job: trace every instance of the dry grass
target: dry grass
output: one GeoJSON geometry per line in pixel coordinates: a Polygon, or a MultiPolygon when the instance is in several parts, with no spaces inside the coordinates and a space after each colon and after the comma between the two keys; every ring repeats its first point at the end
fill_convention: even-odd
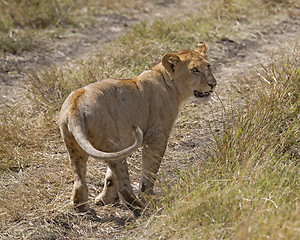
{"type": "Polygon", "coordinates": [[[54,31],[59,32],[63,32],[71,28],[79,29],[89,27],[98,23],[97,15],[110,14],[129,14],[136,9],[141,10],[142,5],[142,1],[126,0],[102,0],[100,1],[88,0],[89,1],[81,0],[10,0],[0,0],[0,52],[6,52],[14,54],[19,54],[25,51],[29,51],[38,46],[43,48],[45,36],[51,37],[54,31]]]}
{"type": "Polygon", "coordinates": [[[59,1],[55,0],[47,1],[44,0],[40,1],[33,0],[29,1],[20,0],[13,0],[8,2],[4,0],[0,2],[0,52],[9,52],[14,54],[18,54],[24,51],[32,49],[37,43],[37,39],[40,37],[41,33],[35,29],[47,28],[48,27],[68,23],[69,15],[69,11],[72,1],[59,1]]]}
{"type": "Polygon", "coordinates": [[[116,12],[120,13],[125,11],[125,8],[136,8],[141,5],[141,1],[125,0],[127,1],[115,0],[105,0],[99,1],[89,0],[85,1],[81,0],[38,0],[32,0],[28,1],[24,0],[9,0],[11,1],[2,0],[0,3],[0,32],[7,32],[17,28],[46,28],[50,26],[55,26],[69,24],[75,24],[80,16],[84,19],[89,15],[104,13],[108,14],[111,13],[116,12]]]}
{"type": "Polygon", "coordinates": [[[145,232],[142,238],[149,239],[297,239],[299,235],[300,218],[299,200],[300,188],[299,184],[300,160],[299,148],[300,142],[300,127],[299,123],[300,109],[300,96],[299,45],[292,53],[280,59],[271,59],[269,65],[264,66],[257,83],[257,74],[250,76],[245,84],[240,86],[239,92],[243,92],[243,96],[247,96],[247,107],[236,111],[235,106],[232,110],[225,109],[222,134],[215,137],[215,145],[210,158],[199,166],[181,174],[176,185],[169,188],[165,193],[165,198],[162,203],[163,211],[152,216],[145,227],[144,223],[139,225],[141,232],[145,232]],[[243,86],[248,86],[246,92],[243,86]],[[249,82],[252,90],[249,91],[249,82]]]}
{"type": "MultiPolygon", "coordinates": [[[[70,91],[91,82],[108,77],[131,77],[150,67],[157,62],[163,53],[189,47],[199,40],[216,40],[229,35],[238,37],[238,32],[249,23],[249,17],[262,18],[267,12],[271,15],[282,10],[282,4],[276,4],[266,9],[262,12],[259,7],[262,1],[254,1],[212,1],[208,9],[204,9],[201,13],[183,20],[173,21],[159,20],[151,24],[146,22],[133,27],[131,31],[102,50],[86,61],[62,70],[54,67],[41,73],[32,73],[28,87],[27,97],[21,102],[8,108],[1,110],[0,131],[1,140],[0,145],[0,169],[1,173],[0,182],[0,238],[48,239],[67,238],[71,239],[88,238],[103,238],[114,232],[118,232],[118,236],[123,236],[122,227],[127,224],[127,219],[131,220],[131,214],[120,206],[116,207],[108,206],[100,209],[95,206],[99,219],[92,215],[79,215],[72,212],[69,202],[72,186],[72,176],[68,166],[66,152],[60,139],[56,122],[57,114],[62,103],[70,91]],[[252,4],[251,13],[247,8],[252,4]],[[237,18],[240,22],[237,28],[237,18]]],[[[90,190],[90,198],[94,197],[101,187],[101,179],[105,171],[105,166],[92,159],[89,163],[88,183],[90,190]]],[[[227,193],[226,186],[219,184],[224,181],[216,181],[216,186],[209,182],[203,185],[205,189],[216,189],[210,196],[205,191],[201,193],[209,199],[213,199],[212,204],[217,207],[220,203],[218,199],[219,194],[227,193]]],[[[191,123],[198,120],[191,110],[185,120],[181,122],[177,131],[185,135],[186,129],[192,127],[191,123]]],[[[207,178],[215,178],[224,176],[219,165],[206,174],[207,178]]],[[[178,178],[173,182],[189,181],[195,177],[195,175],[178,178]]],[[[219,147],[215,155],[226,154],[227,149],[223,150],[219,147]]],[[[189,193],[191,188],[177,186],[184,193],[189,193]]],[[[133,170],[136,160],[134,155],[129,161],[133,170]]],[[[177,201],[175,196],[169,196],[167,203],[177,201]]],[[[207,212],[203,219],[207,221],[213,213],[207,212]]],[[[230,196],[234,196],[238,190],[234,186],[230,196]]],[[[169,232],[160,229],[162,235],[168,236],[169,232]]],[[[168,156],[176,161],[178,156],[168,156]]],[[[170,203],[166,208],[175,209],[170,203]]],[[[136,181],[138,175],[134,174],[132,178],[136,181]]],[[[171,172],[172,177],[181,175],[171,172]]],[[[229,201],[226,209],[233,205],[229,201]]],[[[122,1],[111,1],[117,4],[122,1]]],[[[213,59],[219,56],[212,54],[213,59]]],[[[191,196],[197,193],[191,193],[186,196],[191,196]]],[[[226,167],[230,170],[229,166],[219,163],[226,167]]],[[[190,211],[187,215],[194,216],[190,211]]],[[[236,143],[232,141],[231,148],[236,143]]],[[[229,183],[235,183],[235,179],[229,183]]],[[[231,216],[231,222],[235,217],[231,216]]]]}

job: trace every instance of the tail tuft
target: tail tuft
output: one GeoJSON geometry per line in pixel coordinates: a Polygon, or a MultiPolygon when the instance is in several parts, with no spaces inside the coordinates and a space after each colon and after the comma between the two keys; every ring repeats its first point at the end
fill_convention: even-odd
{"type": "Polygon", "coordinates": [[[142,130],[138,127],[137,127],[134,125],[132,125],[133,133],[135,137],[135,144],[141,145],[143,141],[143,134],[142,130]]]}

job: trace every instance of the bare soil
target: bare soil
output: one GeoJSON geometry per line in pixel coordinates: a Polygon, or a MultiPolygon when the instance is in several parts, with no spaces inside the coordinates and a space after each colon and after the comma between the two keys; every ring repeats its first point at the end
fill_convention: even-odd
{"type": "Polygon", "coordinates": [[[104,43],[113,41],[117,37],[121,35],[130,26],[146,20],[153,21],[154,19],[173,16],[179,17],[195,12],[203,3],[203,1],[189,0],[185,1],[173,0],[156,0],[143,2],[142,0],[136,0],[137,9],[125,9],[119,11],[123,14],[112,13],[108,14],[99,14],[93,17],[93,25],[86,27],[82,26],[69,28],[60,33],[50,29],[43,39],[33,44],[36,46],[29,51],[25,51],[18,55],[9,53],[3,53],[0,57],[0,106],[5,103],[14,102],[22,92],[26,75],[32,71],[39,71],[55,63],[59,67],[63,67],[65,63],[76,60],[85,58],[102,47],[104,43]]]}
{"type": "MultiPolygon", "coordinates": [[[[222,39],[215,43],[211,48],[215,76],[218,81],[218,88],[217,92],[222,102],[216,99],[208,104],[199,105],[196,101],[190,102],[184,107],[174,128],[160,172],[156,188],[157,195],[163,194],[163,185],[166,181],[172,185],[172,177],[175,169],[185,170],[198,164],[205,160],[205,152],[211,145],[213,141],[212,133],[217,134],[222,130],[222,122],[224,118],[224,108],[229,109],[234,105],[242,106],[243,98],[231,85],[238,85],[241,79],[261,70],[261,64],[267,63],[275,53],[279,55],[287,49],[292,49],[299,44],[300,36],[300,18],[281,16],[280,18],[272,19],[264,31],[257,31],[259,26],[254,24],[238,39],[222,39]],[[196,117],[190,119],[191,115],[196,117]]],[[[101,47],[104,42],[111,41],[125,31],[128,25],[136,23],[145,19],[153,19],[160,17],[189,14],[202,4],[195,0],[190,0],[186,2],[168,0],[147,2],[147,10],[143,12],[138,12],[128,16],[115,15],[99,16],[99,21],[104,22],[101,27],[66,33],[46,46],[52,50],[46,53],[42,47],[30,52],[25,52],[18,56],[8,54],[0,59],[0,64],[4,64],[9,71],[0,72],[0,104],[18,100],[18,94],[22,93],[24,78],[29,70],[37,71],[54,63],[60,66],[69,61],[87,56],[101,47]]],[[[120,205],[109,205],[104,207],[92,206],[95,212],[89,214],[81,215],[71,212],[65,212],[58,216],[45,219],[41,231],[37,232],[35,222],[17,224],[18,231],[26,230],[32,233],[35,238],[48,239],[78,239],[78,235],[83,239],[97,239],[101,234],[101,239],[123,239],[128,236],[124,226],[129,226],[133,219],[131,212],[120,205]],[[49,225],[52,229],[52,233],[43,233],[42,229],[46,229],[49,225]],[[93,237],[92,231],[97,232],[93,237]]],[[[104,175],[106,166],[90,159],[88,177],[90,192],[90,199],[95,197],[102,185],[100,181],[94,182],[95,176],[104,175]]],[[[134,161],[141,153],[137,153],[129,159],[130,170],[133,185],[137,190],[139,166],[134,161]]],[[[66,154],[62,152],[61,157],[65,162],[58,166],[56,171],[63,171],[67,162],[66,154]]],[[[31,169],[31,174],[22,173],[23,182],[36,171],[40,174],[43,168],[31,169]]],[[[73,187],[70,181],[68,192],[73,187]]],[[[11,228],[11,235],[16,228],[11,228]]]]}
{"type": "MultiPolygon", "coordinates": [[[[263,67],[270,63],[273,59],[279,58],[286,52],[290,52],[298,46],[300,42],[300,18],[291,18],[286,16],[277,19],[273,19],[263,32],[257,30],[255,25],[249,27],[243,38],[236,40],[224,38],[217,42],[211,48],[213,55],[211,60],[213,61],[214,74],[218,82],[216,92],[219,98],[215,97],[210,103],[198,105],[196,100],[184,107],[179,117],[176,125],[169,141],[168,148],[164,158],[165,160],[161,169],[163,177],[169,176],[166,172],[174,173],[174,168],[185,170],[199,164],[208,157],[207,152],[211,148],[213,141],[213,135],[218,135],[222,130],[226,114],[230,114],[234,109],[243,108],[246,102],[243,96],[239,91],[240,88],[245,89],[256,84],[243,85],[250,76],[257,75],[257,81],[259,81],[259,74],[263,73],[263,67]],[[195,116],[195,110],[198,113],[196,118],[192,119],[186,116],[195,116]]],[[[172,179],[171,175],[168,179],[172,179]]]]}

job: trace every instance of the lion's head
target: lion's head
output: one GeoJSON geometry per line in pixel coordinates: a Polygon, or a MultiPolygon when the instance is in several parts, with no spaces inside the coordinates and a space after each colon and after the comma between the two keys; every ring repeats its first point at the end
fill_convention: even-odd
{"type": "Polygon", "coordinates": [[[200,42],[193,50],[185,50],[175,53],[168,53],[163,56],[162,61],[163,66],[167,70],[171,77],[181,94],[183,99],[193,96],[199,99],[203,102],[205,102],[211,99],[211,94],[215,88],[217,84],[217,82],[213,75],[211,71],[211,67],[209,63],[206,58],[207,47],[204,42],[200,42]]]}

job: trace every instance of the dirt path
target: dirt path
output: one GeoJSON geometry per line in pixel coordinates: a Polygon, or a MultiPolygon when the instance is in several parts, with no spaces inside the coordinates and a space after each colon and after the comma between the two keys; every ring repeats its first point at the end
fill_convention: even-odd
{"type": "Polygon", "coordinates": [[[169,142],[169,147],[166,154],[165,169],[183,168],[205,160],[204,158],[206,149],[209,148],[213,140],[209,126],[211,124],[213,132],[219,132],[222,128],[222,123],[224,119],[224,107],[228,110],[237,106],[243,106],[243,97],[231,85],[240,86],[240,81],[248,77],[252,74],[262,71],[261,64],[269,63],[271,58],[274,54],[279,55],[292,50],[300,43],[300,18],[291,18],[287,17],[268,25],[264,33],[258,33],[253,29],[244,38],[237,41],[226,39],[216,43],[211,49],[213,52],[222,50],[223,54],[214,58],[215,76],[218,81],[218,85],[217,92],[222,102],[216,99],[211,103],[200,105],[195,102],[186,105],[182,112],[176,125],[172,136],[169,142]],[[187,118],[186,116],[194,116],[195,112],[199,112],[196,118],[192,119],[187,118]],[[188,122],[189,128],[185,127],[188,122]],[[177,159],[181,159],[179,164],[177,159]]]}
{"type": "MultiPolygon", "coordinates": [[[[225,106],[230,106],[231,103],[241,102],[231,84],[238,84],[239,80],[260,68],[260,62],[264,63],[269,61],[272,53],[283,51],[288,48],[290,49],[300,42],[300,18],[283,17],[269,24],[264,33],[255,31],[255,26],[251,26],[242,38],[238,40],[228,39],[223,39],[211,47],[215,76],[219,82],[217,91],[225,106]]],[[[153,19],[153,15],[158,14],[162,17],[165,11],[169,15],[184,14],[197,8],[192,4],[200,1],[188,1],[190,5],[182,11],[182,5],[176,5],[174,0],[168,1],[154,1],[162,3],[161,7],[154,4],[150,6],[146,13],[139,13],[132,17],[126,17],[118,15],[102,16],[107,18],[107,26],[94,31],[90,29],[85,32],[70,33],[51,45],[53,52],[47,56],[38,50],[31,55],[13,56],[6,56],[9,64],[17,63],[18,68],[16,74],[6,73],[0,73],[1,92],[0,105],[18,98],[18,94],[22,89],[22,80],[29,69],[39,69],[54,62],[60,65],[72,59],[85,57],[100,47],[105,41],[110,41],[121,34],[126,28],[125,24],[132,24],[145,19],[153,19]]],[[[213,140],[208,124],[212,124],[214,133],[220,131],[223,118],[222,104],[217,100],[211,103],[200,105],[195,101],[186,105],[180,115],[170,139],[165,157],[160,172],[161,181],[157,182],[156,193],[162,192],[164,181],[170,181],[175,169],[186,169],[205,160],[204,151],[209,147],[213,140]],[[188,117],[197,115],[193,118],[188,117]]],[[[122,239],[128,236],[123,226],[130,223],[133,215],[121,205],[118,206],[106,206],[102,207],[92,206],[96,210],[97,216],[78,215],[67,210],[54,216],[45,217],[40,227],[35,225],[41,219],[28,220],[10,228],[4,236],[19,236],[23,233],[42,239],[55,239],[62,236],[66,239],[78,239],[78,235],[83,239],[108,239],[122,239]]],[[[18,178],[30,185],[32,175],[43,175],[43,171],[54,177],[65,176],[66,162],[48,163],[57,165],[54,171],[48,166],[41,166],[30,169],[30,173],[22,172],[18,178]]],[[[102,164],[99,168],[99,163],[91,159],[89,166],[88,182],[90,190],[90,200],[96,195],[101,185],[98,179],[105,171],[106,166],[102,164]]],[[[133,185],[137,188],[139,174],[135,170],[139,168],[133,162],[138,153],[129,160],[133,185]]],[[[62,187],[61,191],[65,191],[64,195],[70,196],[72,181],[62,187]]],[[[65,151],[59,156],[55,156],[55,159],[67,159],[65,151]]]]}
{"type": "MultiPolygon", "coordinates": [[[[232,88],[232,84],[238,86],[241,79],[261,70],[261,64],[268,63],[271,57],[274,53],[280,54],[281,51],[294,48],[296,44],[300,44],[300,19],[286,17],[270,24],[266,29],[265,33],[259,33],[255,31],[255,27],[246,34],[246,36],[238,41],[234,41],[230,39],[224,39],[211,48],[212,52],[216,52],[222,50],[222,54],[213,56],[215,64],[215,75],[219,82],[217,91],[223,103],[216,99],[216,100],[208,104],[203,104],[199,105],[196,101],[187,104],[180,115],[170,139],[164,160],[160,170],[160,180],[157,182],[155,191],[157,196],[161,194],[166,183],[172,184],[173,175],[176,169],[185,170],[198,164],[205,160],[205,152],[210,146],[213,141],[213,139],[209,125],[211,123],[213,132],[217,133],[222,129],[223,115],[223,106],[230,109],[232,105],[238,105],[242,106],[242,97],[232,88]]],[[[131,212],[125,209],[121,206],[109,206],[101,207],[93,206],[97,213],[98,218],[93,224],[97,230],[102,232],[103,239],[110,239],[112,238],[121,239],[125,237],[126,233],[123,226],[132,221],[131,212]],[[97,225],[100,221],[101,226],[97,225]]],[[[139,173],[139,167],[134,159],[140,159],[139,153],[136,153],[129,162],[130,167],[131,179],[137,192],[139,173]]],[[[100,166],[97,162],[92,161],[91,168],[100,166]]],[[[92,199],[97,193],[92,191],[92,199]]],[[[106,168],[103,164],[103,170],[106,168]]]]}
{"type": "MultiPolygon", "coordinates": [[[[57,34],[53,37],[49,37],[39,45],[32,50],[23,52],[18,55],[7,53],[0,55],[0,106],[7,103],[16,101],[24,86],[24,81],[27,74],[31,71],[39,71],[55,63],[59,67],[63,67],[65,63],[88,57],[91,54],[102,48],[105,43],[112,41],[123,33],[130,26],[146,20],[152,21],[158,18],[174,16],[180,17],[194,12],[201,7],[204,1],[189,0],[185,1],[173,0],[156,0],[144,2],[141,0],[137,0],[136,3],[141,8],[120,10],[121,14],[114,13],[110,14],[100,14],[94,17],[94,27],[88,27],[80,29],[79,27],[68,29],[63,33],[57,34]]],[[[49,31],[55,31],[50,29],[49,31]]]]}

